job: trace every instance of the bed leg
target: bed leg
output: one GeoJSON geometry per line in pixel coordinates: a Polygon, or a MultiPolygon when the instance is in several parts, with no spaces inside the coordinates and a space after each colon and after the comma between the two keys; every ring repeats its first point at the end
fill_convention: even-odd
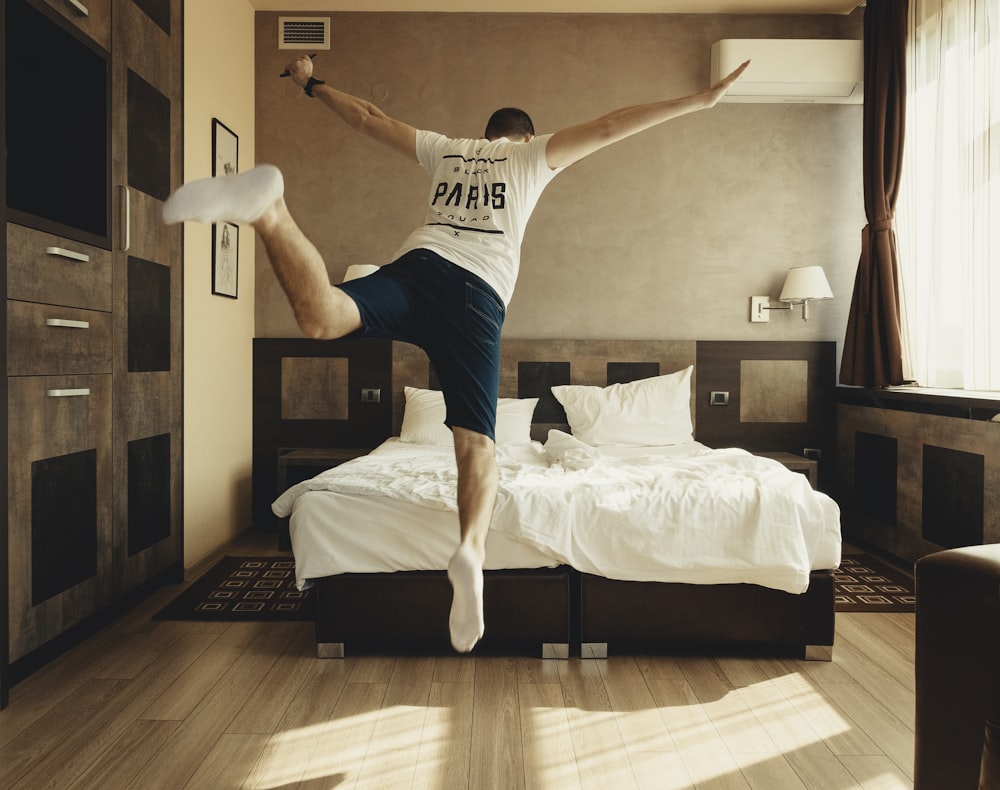
{"type": "Polygon", "coordinates": [[[806,645],[804,651],[804,659],[808,661],[833,661],[833,645],[806,645]]]}
{"type": "Polygon", "coordinates": [[[569,656],[569,643],[542,643],[542,659],[551,659],[568,660],[569,656]]]}
{"type": "Polygon", "coordinates": [[[608,656],[608,643],[585,643],[581,643],[581,659],[606,659],[608,656]]]}
{"type": "Polygon", "coordinates": [[[345,658],[344,643],[317,643],[317,658],[323,659],[340,658],[345,658]]]}

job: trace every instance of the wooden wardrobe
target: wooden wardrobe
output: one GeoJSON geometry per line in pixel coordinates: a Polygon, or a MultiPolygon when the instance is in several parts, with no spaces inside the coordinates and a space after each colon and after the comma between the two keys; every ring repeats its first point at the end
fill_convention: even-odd
{"type": "Polygon", "coordinates": [[[7,447],[0,484],[3,497],[1,705],[6,705],[9,687],[136,599],[166,580],[179,580],[182,573],[182,229],[161,223],[162,204],[182,180],[182,0],[0,0],[3,23],[3,157],[1,253],[6,374],[0,383],[5,418],[0,423],[7,447]]]}

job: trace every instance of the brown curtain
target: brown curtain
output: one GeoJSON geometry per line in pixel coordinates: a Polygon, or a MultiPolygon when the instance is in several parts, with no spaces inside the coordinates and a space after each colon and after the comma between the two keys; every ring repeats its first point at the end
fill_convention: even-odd
{"type": "Polygon", "coordinates": [[[896,240],[894,218],[901,174],[905,125],[906,85],[905,59],[908,0],[869,0],[864,13],[864,47],[863,170],[865,211],[868,223],[862,231],[862,247],[846,331],[839,382],[848,385],[879,387],[904,383],[902,361],[901,327],[896,240]]]}

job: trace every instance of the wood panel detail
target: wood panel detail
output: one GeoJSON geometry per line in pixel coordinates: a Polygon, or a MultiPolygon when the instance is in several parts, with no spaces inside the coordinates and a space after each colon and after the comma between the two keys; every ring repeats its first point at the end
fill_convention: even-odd
{"type": "Polygon", "coordinates": [[[860,431],[855,434],[854,453],[854,479],[855,501],[858,511],[885,525],[891,531],[897,524],[898,441],[894,438],[860,431]]]}
{"type": "Polygon", "coordinates": [[[820,450],[819,488],[831,491],[835,477],[833,463],[836,453],[836,343],[803,341],[773,342],[739,341],[699,341],[697,347],[696,409],[697,415],[695,438],[712,447],[741,447],[749,450],[784,451],[801,455],[805,447],[820,450]],[[710,406],[711,392],[728,392],[728,406],[710,406]]]}
{"type": "Polygon", "coordinates": [[[391,435],[393,414],[393,345],[392,341],[356,338],[327,341],[292,339],[257,338],[253,342],[253,520],[256,528],[270,530],[277,526],[269,506],[277,494],[277,457],[290,448],[373,448],[391,435]],[[346,362],[346,418],[287,418],[283,416],[284,400],[303,388],[296,375],[306,373],[305,387],[316,382],[317,360],[324,362],[336,360],[335,367],[346,362]],[[380,389],[382,395],[380,403],[365,403],[360,400],[362,388],[380,389]]]}
{"type": "Polygon", "coordinates": [[[619,383],[627,383],[638,380],[660,376],[660,367],[658,362],[616,362],[612,361],[607,363],[606,376],[608,385],[619,383]]]}
{"type": "Polygon", "coordinates": [[[171,493],[172,486],[171,439],[169,433],[128,442],[128,508],[127,533],[128,555],[131,557],[170,537],[172,520],[171,493]]]}
{"type": "Polygon", "coordinates": [[[951,548],[982,544],[984,536],[984,455],[930,445],[923,445],[922,538],[945,548],[951,548]]]}
{"type": "Polygon", "coordinates": [[[288,357],[281,359],[281,420],[346,420],[349,416],[349,359],[341,357],[325,358],[288,357]]]}
{"type": "Polygon", "coordinates": [[[171,369],[171,272],[169,267],[130,256],[128,263],[128,328],[127,365],[129,373],[157,371],[167,371],[171,369]]]}
{"type": "Polygon", "coordinates": [[[36,606],[96,575],[98,563],[98,510],[97,449],[90,449],[57,457],[42,459],[32,463],[32,522],[31,531],[32,553],[31,559],[32,607],[36,606]]]}
{"type": "Polygon", "coordinates": [[[171,106],[170,99],[136,73],[130,69],[127,76],[128,114],[128,183],[159,200],[166,200],[170,193],[171,146],[170,129],[171,106]]]}
{"type": "Polygon", "coordinates": [[[842,402],[838,408],[838,461],[840,482],[838,495],[845,538],[872,545],[903,560],[912,561],[948,546],[1000,542],[1000,424],[995,422],[842,402]],[[870,444],[858,446],[857,437],[878,436],[880,442],[894,442],[897,462],[895,474],[875,469],[870,444]],[[884,518],[890,501],[895,501],[895,524],[888,524],[884,518]],[[875,511],[884,517],[872,516],[871,501],[876,497],[884,504],[875,511]]]}
{"type": "Polygon", "coordinates": [[[567,423],[567,417],[563,407],[551,392],[552,387],[570,384],[571,362],[528,362],[519,362],[517,366],[518,398],[539,398],[534,412],[533,421],[539,423],[567,423]]]}
{"type": "Polygon", "coordinates": [[[163,30],[168,36],[171,31],[171,7],[170,0],[134,0],[136,6],[143,10],[157,26],[163,30]]]}
{"type": "Polygon", "coordinates": [[[747,423],[805,423],[808,419],[808,362],[804,360],[769,360],[743,359],[740,368],[740,421],[747,423]]]}

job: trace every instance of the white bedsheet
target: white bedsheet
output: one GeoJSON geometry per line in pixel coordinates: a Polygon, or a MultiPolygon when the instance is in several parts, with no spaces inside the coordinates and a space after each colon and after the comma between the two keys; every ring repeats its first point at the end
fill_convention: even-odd
{"type": "MultiPolygon", "coordinates": [[[[291,489],[274,504],[275,513],[290,515],[290,535],[296,559],[297,584],[301,590],[310,585],[310,579],[345,573],[380,573],[413,570],[444,570],[455,549],[458,536],[457,510],[454,505],[454,450],[450,447],[410,444],[392,438],[367,456],[324,473],[291,489]],[[414,483],[423,487],[423,495],[400,497],[391,493],[414,483]],[[450,469],[442,478],[441,468],[450,469]],[[450,504],[437,501],[443,496],[450,504]]],[[[555,567],[560,561],[529,545],[491,530],[486,542],[487,570],[555,567]]],[[[547,461],[539,443],[528,446],[498,447],[498,460],[502,466],[523,463],[546,465],[547,461]]]]}
{"type": "MultiPolygon", "coordinates": [[[[561,432],[553,432],[544,448],[538,444],[499,447],[500,485],[487,548],[487,567],[536,567],[564,563],[581,571],[624,580],[699,583],[751,583],[795,593],[806,590],[810,570],[836,568],[840,557],[839,509],[828,496],[812,490],[805,477],[774,461],[735,449],[712,450],[696,443],[668,448],[592,448],[561,432]]],[[[289,489],[272,506],[277,515],[289,516],[300,584],[331,573],[408,569],[404,567],[377,567],[376,558],[389,553],[392,563],[415,569],[444,569],[457,539],[454,456],[450,448],[407,444],[392,438],[369,455],[337,467],[289,489]],[[331,521],[315,515],[319,499],[308,492],[332,492],[339,505],[352,502],[353,515],[331,521]],[[345,562],[342,555],[348,542],[357,561],[345,562]],[[429,522],[426,531],[420,529],[421,512],[429,522]]]]}

